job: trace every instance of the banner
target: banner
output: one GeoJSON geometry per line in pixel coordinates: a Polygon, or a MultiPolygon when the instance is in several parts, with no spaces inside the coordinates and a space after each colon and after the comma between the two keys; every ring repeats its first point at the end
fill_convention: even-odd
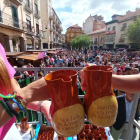
{"type": "Polygon", "coordinates": [[[44,58],[47,54],[47,52],[42,52],[38,53],[38,59],[44,58]]]}

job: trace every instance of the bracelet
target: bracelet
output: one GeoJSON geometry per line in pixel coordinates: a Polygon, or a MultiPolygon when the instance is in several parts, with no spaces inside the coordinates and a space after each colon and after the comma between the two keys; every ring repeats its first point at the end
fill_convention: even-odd
{"type": "Polygon", "coordinates": [[[6,106],[2,100],[1,99],[0,103],[4,109],[9,115],[12,119],[14,116],[9,110],[6,106]]]}
{"type": "Polygon", "coordinates": [[[4,99],[4,101],[5,101],[7,106],[12,113],[13,114],[17,117],[19,117],[19,115],[13,108],[9,100],[8,99],[4,99]]]}
{"type": "Polygon", "coordinates": [[[23,108],[15,99],[11,98],[13,99],[9,99],[11,100],[16,104],[17,104],[20,109],[21,113],[23,110],[23,108]]]}

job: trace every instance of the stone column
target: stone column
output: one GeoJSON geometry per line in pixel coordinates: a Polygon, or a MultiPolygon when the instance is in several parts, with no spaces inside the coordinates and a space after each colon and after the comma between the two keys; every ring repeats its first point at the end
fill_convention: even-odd
{"type": "Polygon", "coordinates": [[[26,39],[22,37],[20,37],[20,46],[21,52],[25,52],[27,49],[26,39]]]}
{"type": "Polygon", "coordinates": [[[31,40],[32,42],[32,46],[33,50],[36,50],[35,41],[35,37],[33,36],[31,40]]]}
{"type": "Polygon", "coordinates": [[[39,49],[42,50],[43,48],[42,41],[41,37],[38,41],[39,43],[39,49]]]}
{"type": "Polygon", "coordinates": [[[9,52],[13,52],[13,46],[12,37],[6,36],[5,37],[5,48],[6,46],[5,51],[9,52]]]}

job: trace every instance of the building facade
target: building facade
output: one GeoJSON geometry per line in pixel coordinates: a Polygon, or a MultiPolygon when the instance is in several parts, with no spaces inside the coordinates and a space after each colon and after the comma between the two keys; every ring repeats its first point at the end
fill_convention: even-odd
{"type": "Polygon", "coordinates": [[[97,30],[95,31],[89,34],[88,34],[92,39],[92,44],[90,48],[90,49],[94,49],[95,50],[104,48],[104,42],[105,44],[104,40],[105,42],[105,36],[106,28],[101,28],[103,29],[97,30]]]}
{"type": "Polygon", "coordinates": [[[24,33],[26,30],[26,23],[24,20],[23,22],[22,13],[21,7],[22,9],[22,3],[20,1],[16,0],[15,1],[11,0],[8,1],[0,0],[0,42],[3,46],[5,49],[5,51],[9,51],[14,52],[24,51],[25,50],[24,45],[24,40],[25,36],[24,33]]]}
{"type": "Polygon", "coordinates": [[[69,46],[70,41],[76,37],[76,36],[84,34],[83,33],[82,27],[81,27],[77,24],[72,26],[69,27],[69,29],[68,27],[65,35],[66,37],[66,43],[68,48],[69,46]]]}
{"type": "Polygon", "coordinates": [[[129,11],[125,13],[127,14],[123,15],[113,15],[112,17],[112,21],[104,23],[106,24],[106,31],[105,42],[106,48],[110,49],[121,48],[133,48],[134,46],[130,42],[129,43],[125,37],[125,29],[131,24],[135,21],[137,16],[140,15],[140,9],[138,8],[137,7],[136,11],[133,12],[129,11]]]}
{"type": "Polygon", "coordinates": [[[23,12],[22,17],[24,22],[25,20],[27,27],[27,29],[25,33],[26,49],[29,50],[41,50],[43,49],[42,44],[42,27],[40,11],[40,1],[42,0],[24,0],[23,4],[22,5],[22,14],[23,12]]]}
{"type": "Polygon", "coordinates": [[[43,49],[60,48],[62,47],[62,30],[63,32],[62,24],[57,14],[53,8],[52,5],[52,0],[41,0],[41,8],[45,10],[41,10],[41,18],[43,30],[43,49]]]}
{"type": "Polygon", "coordinates": [[[104,28],[105,26],[105,21],[104,23],[103,18],[100,14],[100,16],[97,15],[93,16],[90,15],[85,21],[83,24],[83,30],[84,34],[88,34],[100,29],[104,28]]]}

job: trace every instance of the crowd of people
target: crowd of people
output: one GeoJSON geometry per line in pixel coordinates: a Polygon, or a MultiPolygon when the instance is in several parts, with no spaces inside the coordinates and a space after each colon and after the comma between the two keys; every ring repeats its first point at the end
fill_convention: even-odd
{"type": "MultiPolygon", "coordinates": [[[[88,63],[92,63],[96,65],[102,65],[111,66],[113,69],[113,74],[120,75],[126,75],[135,74],[139,74],[140,70],[140,52],[136,51],[127,52],[125,49],[123,51],[117,50],[118,51],[111,50],[113,51],[104,50],[90,51],[79,51],[75,50],[71,51],[66,50],[60,53],[56,54],[47,55],[43,58],[40,61],[39,67],[85,67],[85,64],[88,63]]],[[[17,71],[15,75],[15,78],[17,81],[26,77],[34,75],[33,71],[23,71],[21,72],[17,71]]],[[[29,63],[25,63],[21,66],[24,68],[32,68],[34,67],[33,64],[29,63]]],[[[43,77],[43,73],[41,72],[40,71],[38,75],[39,79],[42,77],[43,77]]],[[[15,69],[18,66],[14,66],[15,69]]]]}

